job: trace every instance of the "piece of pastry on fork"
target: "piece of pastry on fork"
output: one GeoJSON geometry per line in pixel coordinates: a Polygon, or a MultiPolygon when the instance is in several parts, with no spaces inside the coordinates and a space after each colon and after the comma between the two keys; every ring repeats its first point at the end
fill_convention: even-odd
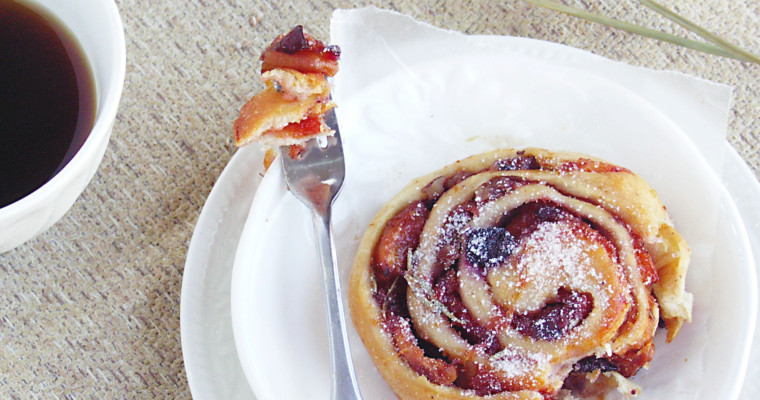
{"type": "Polygon", "coordinates": [[[303,31],[303,27],[299,25],[286,34],[278,36],[265,50],[261,55],[262,69],[261,79],[266,85],[265,89],[251,98],[242,108],[233,126],[235,144],[241,147],[257,141],[267,153],[264,161],[267,168],[276,154],[274,149],[280,146],[289,146],[291,155],[297,155],[303,148],[303,144],[308,140],[315,137],[332,135],[333,131],[324,123],[324,113],[336,106],[330,98],[330,88],[327,78],[337,74],[340,49],[336,46],[328,46],[303,31]]]}

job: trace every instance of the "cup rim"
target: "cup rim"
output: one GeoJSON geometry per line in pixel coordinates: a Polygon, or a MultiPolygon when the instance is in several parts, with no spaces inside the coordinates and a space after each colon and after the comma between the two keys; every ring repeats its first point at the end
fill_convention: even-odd
{"type": "Polygon", "coordinates": [[[116,39],[111,47],[109,56],[114,61],[114,66],[107,74],[103,84],[98,86],[105,89],[101,94],[95,120],[88,136],[69,162],[49,180],[29,194],[5,206],[0,208],[0,222],[21,214],[26,209],[42,202],[57,193],[59,187],[71,181],[78,172],[82,170],[87,160],[99,147],[100,142],[109,139],[109,133],[116,116],[120,102],[126,74],[126,46],[124,28],[118,9],[115,2],[105,1],[106,13],[104,17],[106,26],[111,27],[116,39]]]}

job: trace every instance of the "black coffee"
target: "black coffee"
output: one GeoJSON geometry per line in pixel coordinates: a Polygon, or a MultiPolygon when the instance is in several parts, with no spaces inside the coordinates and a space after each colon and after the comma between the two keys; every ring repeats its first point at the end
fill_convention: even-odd
{"type": "Polygon", "coordinates": [[[12,0],[0,0],[0,207],[10,204],[39,188],[65,166],[83,144],[94,123],[96,102],[92,73],[83,51],[73,36],[59,21],[43,12],[12,0]]]}

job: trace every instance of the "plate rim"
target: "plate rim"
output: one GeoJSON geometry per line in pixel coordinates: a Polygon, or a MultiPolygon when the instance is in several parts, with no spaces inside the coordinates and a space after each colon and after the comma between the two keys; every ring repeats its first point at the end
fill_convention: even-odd
{"type": "MultiPolygon", "coordinates": [[[[250,202],[235,202],[229,190],[237,185],[235,180],[260,174],[256,168],[249,168],[263,162],[263,154],[253,147],[247,147],[236,151],[223,169],[208,195],[197,220],[189,243],[184,266],[180,295],[180,338],[183,363],[191,395],[195,399],[205,398],[207,393],[200,377],[208,374],[208,363],[203,362],[203,343],[198,343],[203,334],[191,330],[198,325],[190,326],[193,319],[201,319],[199,315],[201,299],[190,294],[201,289],[207,278],[206,272],[211,267],[209,257],[212,252],[212,248],[220,245],[224,239],[208,232],[216,232],[221,223],[221,218],[215,218],[216,214],[224,214],[229,212],[229,204],[240,208],[244,211],[250,208],[250,202]],[[208,234],[215,238],[210,243],[202,241],[208,234]],[[228,204],[223,205],[225,199],[228,204]]],[[[251,201],[261,181],[253,183],[251,201]]],[[[236,249],[240,237],[235,237],[234,241],[236,249]]],[[[240,225],[244,225],[247,215],[240,225]]],[[[226,267],[232,268],[232,263],[226,267]]],[[[241,190],[235,190],[236,194],[241,190]]]]}

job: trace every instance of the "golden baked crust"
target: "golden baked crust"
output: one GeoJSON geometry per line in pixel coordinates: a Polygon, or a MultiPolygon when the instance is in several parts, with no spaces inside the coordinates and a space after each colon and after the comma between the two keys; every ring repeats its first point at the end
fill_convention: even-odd
{"type": "Polygon", "coordinates": [[[653,189],[635,173],[583,154],[532,149],[517,150],[507,149],[469,157],[411,182],[379,211],[362,238],[351,273],[349,299],[352,320],[377,368],[395,393],[402,399],[557,399],[570,393],[590,393],[612,383],[636,392],[623,382],[651,360],[654,349],[652,339],[660,317],[666,322],[669,342],[691,315],[691,295],[683,290],[689,252],[653,189]],[[499,236],[500,253],[474,246],[499,236]]]}

